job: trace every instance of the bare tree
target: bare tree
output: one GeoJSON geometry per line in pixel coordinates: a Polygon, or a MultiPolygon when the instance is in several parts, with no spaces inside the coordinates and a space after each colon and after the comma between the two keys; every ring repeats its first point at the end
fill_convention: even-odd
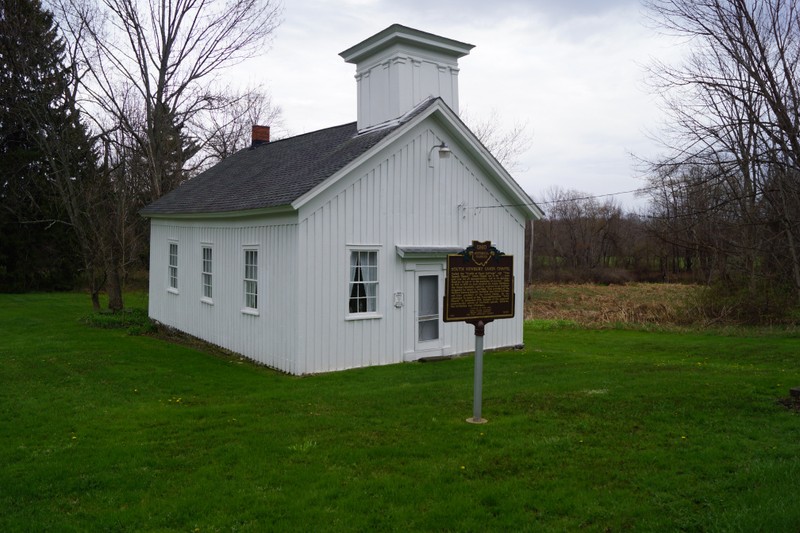
{"type": "Polygon", "coordinates": [[[460,114],[461,118],[492,155],[510,172],[522,170],[520,158],[530,147],[532,141],[531,136],[528,132],[528,124],[524,122],[515,122],[510,128],[506,129],[502,126],[502,120],[497,111],[493,109],[488,117],[482,118],[474,118],[466,108],[460,114]]]}
{"type": "Polygon", "coordinates": [[[542,262],[542,267],[550,267],[554,280],[580,280],[611,281],[610,270],[623,268],[622,243],[623,214],[621,208],[611,198],[601,202],[596,198],[581,192],[552,187],[546,193],[540,204],[547,208],[547,217],[534,224],[537,239],[535,249],[542,262]]]}
{"type": "Polygon", "coordinates": [[[727,258],[741,253],[742,232],[747,230],[740,222],[734,211],[723,209],[718,203],[727,195],[723,182],[710,173],[709,168],[700,166],[682,166],[674,168],[674,174],[665,170],[651,177],[650,202],[647,224],[649,232],[663,243],[662,258],[662,269],[665,280],[682,273],[689,273],[695,281],[711,284],[715,276],[723,275],[732,264],[727,258]]]}
{"type": "Polygon", "coordinates": [[[273,0],[237,0],[228,2],[204,0],[153,1],[149,0],[57,0],[66,33],[80,53],[86,71],[82,86],[87,103],[102,130],[121,128],[147,160],[150,199],[156,199],[176,186],[185,178],[184,167],[206,142],[193,127],[202,114],[224,107],[227,98],[213,88],[221,71],[263,51],[280,21],[281,7],[273,0]],[[142,111],[143,122],[129,120],[128,107],[132,103],[142,111]]]}
{"type": "Polygon", "coordinates": [[[208,163],[215,163],[250,145],[251,125],[270,125],[272,140],[282,136],[285,132],[281,107],[273,104],[270,94],[264,90],[252,88],[238,93],[230,92],[222,97],[226,104],[219,108],[205,113],[196,124],[197,130],[203,132],[202,138],[205,139],[205,145],[200,148],[205,155],[200,164],[202,168],[208,163]]]}
{"type": "Polygon", "coordinates": [[[785,284],[794,289],[796,304],[800,300],[800,131],[800,11],[795,0],[651,0],[647,3],[655,20],[664,28],[689,38],[690,54],[679,66],[656,64],[652,69],[653,78],[664,95],[674,128],[664,137],[672,155],[653,164],[653,177],[662,201],[653,216],[670,216],[668,204],[687,211],[670,215],[684,218],[682,239],[693,246],[706,248],[717,254],[716,277],[732,278],[732,264],[751,293],[763,290],[764,284],[785,284]],[[712,222],[721,238],[704,241],[688,220],[712,222]]]}
{"type": "MultiPolygon", "coordinates": [[[[222,70],[263,51],[280,21],[281,7],[273,0],[236,0],[229,2],[205,0],[52,0],[72,61],[74,100],[86,117],[90,117],[95,151],[100,161],[91,180],[95,192],[71,193],[72,184],[64,182],[64,201],[86,222],[86,240],[95,250],[91,269],[102,269],[111,309],[122,309],[122,283],[127,265],[136,260],[145,244],[147,229],[137,213],[141,207],[176,187],[204,160],[200,152],[209,146],[209,128],[199,127],[203,120],[238,101],[215,87],[222,70]],[[75,204],[80,197],[87,203],[75,204]]],[[[93,299],[96,303],[97,285],[93,284],[93,299]]]]}

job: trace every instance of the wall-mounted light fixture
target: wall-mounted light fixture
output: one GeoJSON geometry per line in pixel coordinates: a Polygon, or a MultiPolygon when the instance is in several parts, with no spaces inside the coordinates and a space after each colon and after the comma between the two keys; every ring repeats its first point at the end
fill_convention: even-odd
{"type": "Polygon", "coordinates": [[[428,155],[428,166],[433,168],[432,154],[435,149],[438,149],[439,157],[445,159],[449,158],[450,154],[452,153],[451,149],[447,146],[446,142],[442,141],[441,145],[436,145],[431,148],[428,155]]]}

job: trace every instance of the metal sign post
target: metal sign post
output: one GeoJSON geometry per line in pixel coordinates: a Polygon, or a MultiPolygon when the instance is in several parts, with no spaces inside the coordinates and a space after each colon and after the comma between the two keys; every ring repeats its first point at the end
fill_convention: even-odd
{"type": "Polygon", "coordinates": [[[473,409],[473,417],[466,420],[467,422],[475,424],[483,424],[488,421],[481,416],[482,404],[482,386],[483,364],[483,353],[484,329],[485,324],[493,321],[491,318],[486,320],[468,321],[467,322],[474,325],[475,331],[475,351],[473,409]]]}
{"type": "Polygon", "coordinates": [[[473,416],[466,421],[470,423],[481,424],[488,422],[481,416],[482,394],[483,354],[485,325],[495,319],[512,318],[514,314],[513,257],[504,254],[491,245],[490,241],[482,242],[475,241],[461,253],[448,255],[443,318],[444,322],[463,321],[473,325],[475,329],[475,357],[474,380],[473,416]]]}

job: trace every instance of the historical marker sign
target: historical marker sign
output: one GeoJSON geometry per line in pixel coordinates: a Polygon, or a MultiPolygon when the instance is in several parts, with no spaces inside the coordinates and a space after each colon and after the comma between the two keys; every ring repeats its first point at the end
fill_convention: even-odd
{"type": "Polygon", "coordinates": [[[490,241],[482,242],[474,241],[462,254],[448,254],[443,318],[444,322],[465,321],[490,321],[495,319],[512,318],[514,314],[514,297],[513,256],[503,254],[491,245],[490,241]]]}
{"type": "Polygon", "coordinates": [[[514,314],[514,297],[513,256],[505,255],[493,246],[490,241],[482,242],[472,241],[472,245],[468,247],[461,253],[448,255],[445,288],[443,321],[447,322],[464,321],[475,326],[475,359],[474,382],[473,415],[467,422],[477,424],[487,423],[481,415],[483,359],[483,340],[486,324],[496,319],[512,318],[514,314]]]}

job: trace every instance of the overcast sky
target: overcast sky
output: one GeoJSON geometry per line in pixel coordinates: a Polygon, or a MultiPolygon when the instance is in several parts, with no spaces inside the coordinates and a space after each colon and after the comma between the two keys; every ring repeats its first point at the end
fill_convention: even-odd
{"type": "MultiPolygon", "coordinates": [[[[285,0],[283,20],[267,53],[247,63],[242,75],[249,84],[263,85],[282,108],[286,125],[293,135],[356,120],[356,97],[355,66],[344,62],[338,53],[392,24],[397,23],[475,45],[471,53],[459,61],[460,103],[472,118],[481,119],[496,112],[507,129],[517,122],[526,124],[532,143],[512,175],[531,196],[538,199],[552,185],[597,195],[636,189],[644,184],[630,154],[653,155],[658,148],[647,136],[662,120],[656,98],[646,90],[644,66],[654,57],[667,58],[676,54],[678,49],[648,26],[639,0],[285,0]]],[[[626,207],[640,204],[630,194],[617,197],[626,207]]]]}

